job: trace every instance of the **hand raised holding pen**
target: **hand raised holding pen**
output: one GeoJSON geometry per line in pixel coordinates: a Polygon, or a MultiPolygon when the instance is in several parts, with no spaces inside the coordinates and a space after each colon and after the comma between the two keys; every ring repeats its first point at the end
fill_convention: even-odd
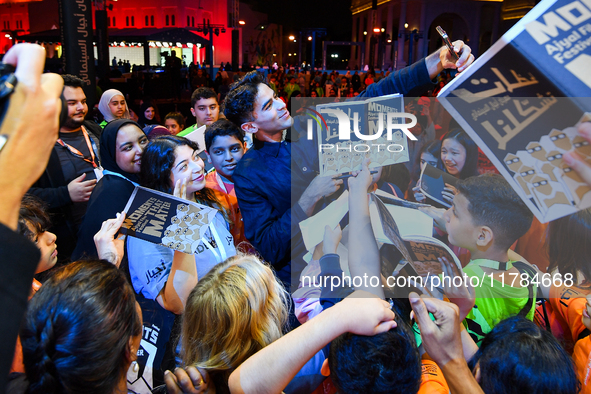
{"type": "Polygon", "coordinates": [[[462,41],[458,40],[452,43],[455,51],[458,55],[459,58],[456,62],[455,60],[447,48],[448,47],[442,47],[440,54],[440,61],[444,69],[452,68],[450,69],[456,69],[460,72],[466,69],[474,60],[474,55],[471,54],[471,48],[462,41]]]}

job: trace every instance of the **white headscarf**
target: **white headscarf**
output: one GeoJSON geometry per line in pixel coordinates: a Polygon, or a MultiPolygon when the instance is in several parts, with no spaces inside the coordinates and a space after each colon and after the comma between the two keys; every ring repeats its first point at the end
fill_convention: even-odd
{"type": "MultiPolygon", "coordinates": [[[[111,100],[114,96],[119,95],[125,97],[121,92],[115,89],[109,89],[102,94],[98,107],[105,120],[105,121],[109,122],[116,119],[109,108],[109,104],[111,100]]],[[[121,118],[124,119],[130,119],[129,108],[126,101],[126,107],[125,112],[121,118]]]]}

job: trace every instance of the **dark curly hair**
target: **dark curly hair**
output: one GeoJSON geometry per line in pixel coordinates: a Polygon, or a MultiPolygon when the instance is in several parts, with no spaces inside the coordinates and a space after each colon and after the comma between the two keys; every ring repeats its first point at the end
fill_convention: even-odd
{"type": "Polygon", "coordinates": [[[552,334],[521,316],[513,316],[502,321],[495,326],[491,332],[487,334],[477,352],[470,361],[469,366],[473,369],[478,365],[480,369],[480,386],[485,394],[518,394],[522,393],[557,394],[578,393],[580,388],[576,375],[572,359],[552,334]]]}
{"type": "Polygon", "coordinates": [[[262,75],[256,71],[252,71],[244,75],[242,79],[230,85],[230,91],[224,100],[223,109],[224,116],[235,124],[239,126],[246,122],[253,121],[253,115],[256,97],[257,97],[259,84],[265,84],[269,86],[262,75]]]}
{"type": "Polygon", "coordinates": [[[23,351],[24,365],[29,385],[26,393],[112,393],[126,373],[129,365],[129,339],[142,333],[141,321],[136,309],[135,294],[125,277],[114,265],[102,260],[80,261],[65,266],[48,279],[30,301],[20,335],[23,351]]]}
{"type": "Polygon", "coordinates": [[[211,125],[206,128],[204,135],[206,149],[208,153],[216,137],[221,136],[227,136],[234,137],[243,144],[244,142],[245,132],[239,127],[234,123],[226,119],[221,119],[211,124],[211,125]]]}
{"type": "Polygon", "coordinates": [[[22,200],[19,212],[18,227],[18,232],[32,241],[40,234],[46,231],[51,225],[51,221],[46,209],[45,203],[35,196],[26,193],[22,200]],[[34,234],[27,225],[31,225],[35,232],[34,234]]]}
{"type": "MultiPolygon", "coordinates": [[[[171,182],[171,174],[173,165],[176,157],[175,150],[181,146],[188,146],[195,151],[199,149],[198,144],[184,137],[172,136],[163,136],[150,141],[145,150],[142,157],[139,179],[142,186],[169,194],[173,194],[173,186],[171,182]]],[[[206,187],[195,193],[196,202],[218,209],[223,215],[228,222],[228,215],[226,211],[220,203],[213,190],[206,187]]]]}

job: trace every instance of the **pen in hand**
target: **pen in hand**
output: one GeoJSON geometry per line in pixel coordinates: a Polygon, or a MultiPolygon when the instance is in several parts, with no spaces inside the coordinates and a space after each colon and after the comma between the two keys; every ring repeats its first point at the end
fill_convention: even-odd
{"type": "MultiPolygon", "coordinates": [[[[354,176],[351,174],[345,174],[337,177],[333,177],[333,179],[344,179],[354,176]]],[[[371,172],[370,170],[370,174],[375,174],[379,171],[376,170],[372,170],[371,172]]]]}

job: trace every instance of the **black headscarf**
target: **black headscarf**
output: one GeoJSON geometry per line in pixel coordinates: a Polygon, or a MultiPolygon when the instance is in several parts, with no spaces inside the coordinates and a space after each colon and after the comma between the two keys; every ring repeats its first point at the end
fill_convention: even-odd
{"type": "Polygon", "coordinates": [[[116,163],[116,140],[119,129],[126,125],[131,124],[137,126],[139,130],[143,132],[139,124],[129,119],[119,119],[111,122],[106,125],[101,135],[100,140],[101,163],[102,163],[104,169],[121,174],[128,179],[134,182],[138,183],[139,179],[137,174],[129,173],[122,170],[116,163]]]}
{"type": "Polygon", "coordinates": [[[140,107],[140,112],[136,115],[138,115],[138,122],[142,128],[148,125],[154,124],[158,124],[157,120],[156,119],[156,111],[152,120],[150,120],[145,117],[145,112],[148,108],[153,107],[155,112],[156,110],[156,106],[149,101],[145,101],[140,107]]]}

